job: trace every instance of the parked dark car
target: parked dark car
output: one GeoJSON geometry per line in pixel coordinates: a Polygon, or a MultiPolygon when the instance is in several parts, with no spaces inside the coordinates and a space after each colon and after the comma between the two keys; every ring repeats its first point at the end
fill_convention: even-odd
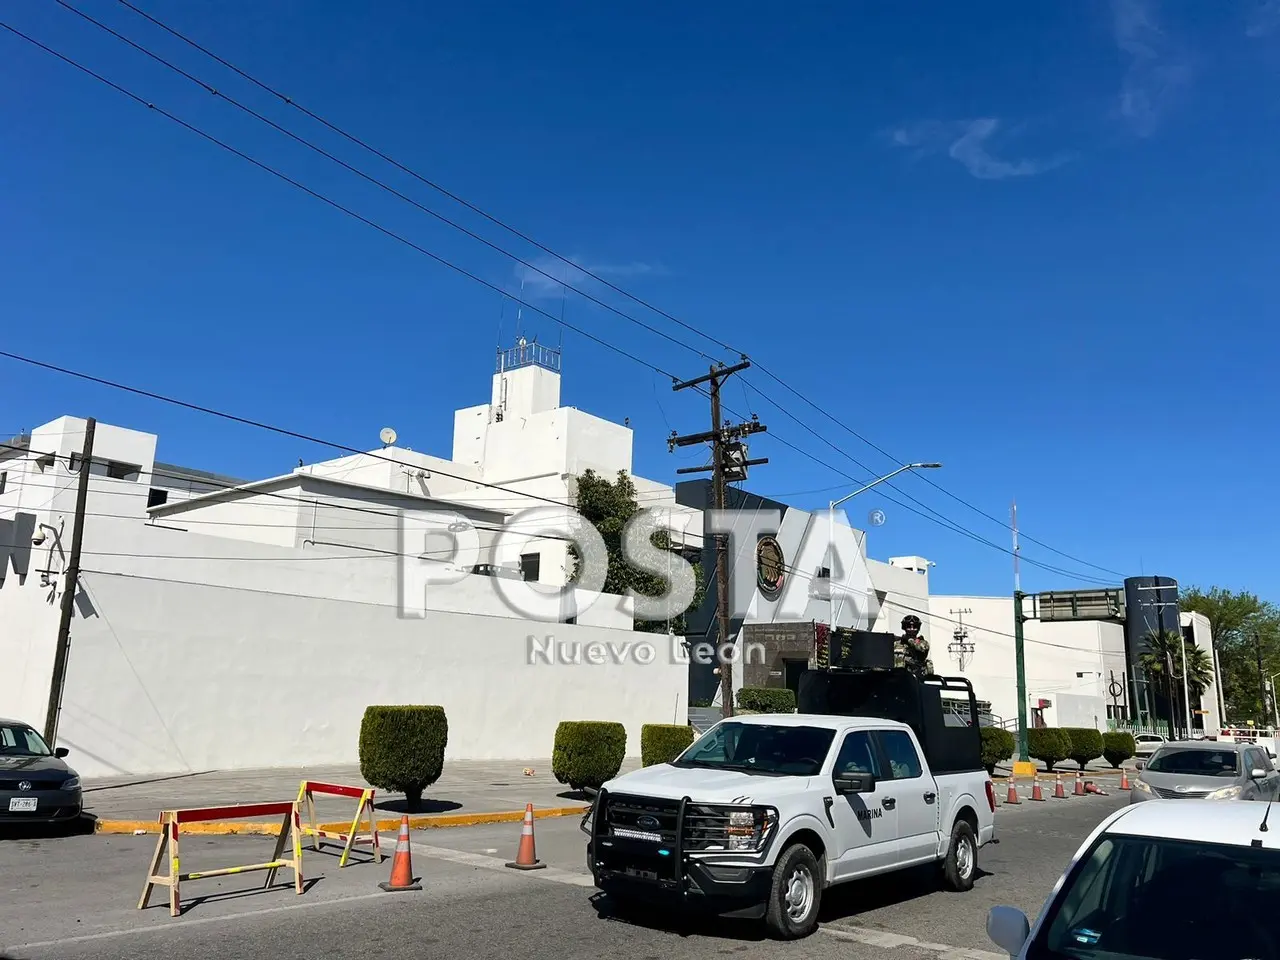
{"type": "Polygon", "coordinates": [[[25,723],[0,718],[0,825],[23,823],[45,824],[72,821],[81,815],[83,802],[80,776],[62,759],[69,753],[64,747],[52,751],[38,732],[25,723]]]}

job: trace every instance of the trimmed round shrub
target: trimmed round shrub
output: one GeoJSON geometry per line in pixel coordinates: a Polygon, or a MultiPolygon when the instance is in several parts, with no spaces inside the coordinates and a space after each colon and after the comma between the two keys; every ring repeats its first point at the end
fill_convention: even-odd
{"type": "Polygon", "coordinates": [[[1134,737],[1129,733],[1121,731],[1112,731],[1103,735],[1103,749],[1102,754],[1108,764],[1113,768],[1119,768],[1124,761],[1130,759],[1136,755],[1136,743],[1134,737]]]}
{"type": "Polygon", "coordinates": [[[622,723],[599,721],[561,721],[556,729],[552,758],[552,771],[558,782],[566,784],[573,790],[581,792],[585,788],[599,789],[603,784],[617,776],[625,756],[626,744],[626,730],[622,723]]]}
{"type": "Polygon", "coordinates": [[[774,688],[744,687],[738,691],[736,706],[759,713],[791,713],[796,711],[796,694],[788,688],[774,688]]]}
{"type": "Polygon", "coordinates": [[[694,742],[694,730],[690,725],[660,724],[646,724],[641,727],[641,757],[643,767],[669,762],[675,759],[694,742]]]}
{"type": "Polygon", "coordinates": [[[1103,736],[1098,730],[1091,728],[1062,728],[1064,734],[1068,737],[1070,747],[1068,758],[1077,763],[1082,772],[1089,762],[1101,758],[1103,754],[1103,736]]]}
{"type": "Polygon", "coordinates": [[[1010,759],[1014,754],[1016,747],[1016,739],[1011,731],[995,727],[980,727],[982,763],[989,775],[994,775],[994,770],[996,765],[1010,759]]]}
{"type": "Polygon", "coordinates": [[[1055,765],[1068,758],[1071,753],[1071,742],[1068,736],[1063,730],[1056,728],[1033,728],[1028,730],[1028,751],[1030,756],[1041,761],[1049,772],[1053,772],[1055,765]]]}
{"type": "Polygon", "coordinates": [[[376,789],[404,794],[409,812],[420,811],[423,791],[438,780],[442,773],[448,736],[447,718],[443,707],[427,705],[375,705],[366,708],[358,738],[361,776],[376,789]]]}

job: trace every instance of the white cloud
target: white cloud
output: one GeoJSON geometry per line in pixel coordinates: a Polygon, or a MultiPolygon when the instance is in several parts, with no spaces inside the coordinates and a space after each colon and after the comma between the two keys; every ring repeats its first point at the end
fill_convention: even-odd
{"type": "Polygon", "coordinates": [[[1128,67],[1121,86],[1117,108],[1120,116],[1140,138],[1152,135],[1179,92],[1190,82],[1190,67],[1158,24],[1151,0],[1112,0],[1113,28],[1115,42],[1128,59],[1128,67]]]}
{"type": "Polygon", "coordinates": [[[995,155],[993,139],[1001,127],[998,119],[989,117],[960,121],[926,121],[898,128],[891,132],[890,139],[896,146],[913,149],[916,158],[943,152],[966,168],[977,179],[1000,180],[1015,177],[1029,177],[1046,172],[1073,159],[1071,154],[1061,154],[1046,158],[1008,160],[995,155]]]}
{"type": "Polygon", "coordinates": [[[640,261],[617,264],[595,264],[586,262],[580,257],[567,257],[568,262],[548,256],[528,261],[531,266],[516,263],[515,274],[517,281],[523,283],[526,294],[536,296],[559,296],[567,285],[582,290],[600,286],[596,278],[612,281],[646,275],[654,275],[663,272],[658,266],[640,261]]]}

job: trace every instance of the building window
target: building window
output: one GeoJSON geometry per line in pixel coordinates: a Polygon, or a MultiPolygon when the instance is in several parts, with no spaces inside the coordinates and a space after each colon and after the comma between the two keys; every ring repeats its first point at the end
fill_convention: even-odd
{"type": "Polygon", "coordinates": [[[828,565],[823,567],[819,568],[817,575],[818,579],[822,579],[831,580],[831,569],[828,565]]]}
{"type": "Polygon", "coordinates": [[[112,461],[108,461],[106,467],[106,474],[108,478],[119,480],[136,480],[140,473],[140,466],[112,461]]]}
{"type": "Polygon", "coordinates": [[[531,553],[529,554],[522,554],[520,558],[520,568],[523,580],[531,582],[539,582],[540,572],[540,562],[541,558],[539,553],[531,553]]]}
{"type": "Polygon", "coordinates": [[[7,472],[0,472],[0,495],[3,495],[5,492],[7,481],[7,472]]]}
{"type": "Polygon", "coordinates": [[[153,507],[165,504],[169,495],[169,491],[165,490],[152,488],[149,492],[148,503],[148,507],[153,507]]]}

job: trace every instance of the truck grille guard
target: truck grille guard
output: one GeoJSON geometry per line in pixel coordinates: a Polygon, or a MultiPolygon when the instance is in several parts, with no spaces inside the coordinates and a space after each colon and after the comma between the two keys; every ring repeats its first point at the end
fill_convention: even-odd
{"type": "MultiPolygon", "coordinates": [[[[670,886],[683,897],[689,893],[689,882],[685,862],[685,828],[687,811],[691,799],[685,795],[677,804],[673,835],[669,842],[662,837],[660,829],[656,844],[657,848],[670,850],[671,876],[667,878],[659,877],[659,882],[664,886],[670,886]]],[[[594,866],[603,866],[602,841],[611,845],[617,840],[633,843],[655,843],[655,841],[629,838],[624,834],[617,833],[609,820],[611,795],[602,788],[597,794],[591,813],[591,835],[594,866]]]]}

